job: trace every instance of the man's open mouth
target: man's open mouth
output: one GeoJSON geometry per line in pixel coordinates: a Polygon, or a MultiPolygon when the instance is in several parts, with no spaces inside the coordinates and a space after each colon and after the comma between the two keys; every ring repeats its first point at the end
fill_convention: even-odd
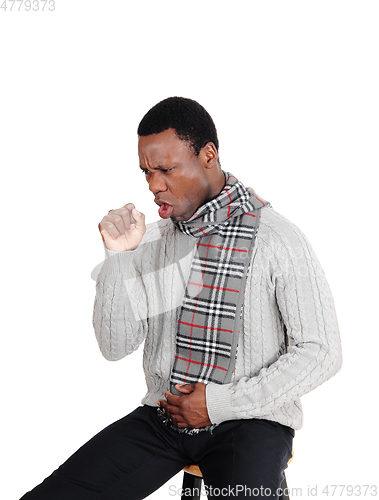
{"type": "Polygon", "coordinates": [[[173,206],[165,202],[160,202],[156,201],[156,202],[159,206],[159,208],[158,212],[160,217],[164,219],[165,219],[169,218],[173,210],[173,206]]]}

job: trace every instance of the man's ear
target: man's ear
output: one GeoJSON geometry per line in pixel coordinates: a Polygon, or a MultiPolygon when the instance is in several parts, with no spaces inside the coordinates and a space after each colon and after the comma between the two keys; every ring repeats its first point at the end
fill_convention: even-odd
{"type": "Polygon", "coordinates": [[[206,168],[212,168],[217,165],[218,159],[218,154],[217,150],[215,146],[212,142],[208,142],[201,150],[199,154],[199,156],[205,167],[206,168]]]}

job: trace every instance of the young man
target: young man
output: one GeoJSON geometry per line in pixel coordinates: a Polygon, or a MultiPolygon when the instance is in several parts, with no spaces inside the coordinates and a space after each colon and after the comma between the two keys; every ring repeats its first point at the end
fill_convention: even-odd
{"type": "Polygon", "coordinates": [[[303,424],[300,397],[335,374],[341,366],[341,352],[338,328],[332,297],[322,270],[308,242],[299,229],[280,215],[258,195],[219,166],[217,131],[209,114],[195,100],[173,97],[160,102],[145,115],[138,128],[140,166],[159,209],[160,221],[146,228],[143,214],[131,203],[108,213],[98,225],[108,254],[98,278],[94,315],[94,327],[101,352],[108,360],[118,360],[134,351],[145,340],[144,367],[148,389],[140,407],[90,440],[38,487],[22,498],[29,500],[140,499],[149,495],[187,464],[196,463],[200,465],[209,496],[275,498],[291,453],[294,433],[303,424]]]}

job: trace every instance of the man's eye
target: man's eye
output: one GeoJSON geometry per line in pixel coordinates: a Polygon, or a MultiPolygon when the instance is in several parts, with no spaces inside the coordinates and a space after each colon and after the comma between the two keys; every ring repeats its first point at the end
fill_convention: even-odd
{"type": "Polygon", "coordinates": [[[168,172],[172,170],[172,168],[167,168],[169,169],[161,169],[162,172],[168,172]]]}
{"type": "Polygon", "coordinates": [[[141,171],[144,175],[145,174],[149,173],[149,170],[145,169],[141,169],[141,171]]]}

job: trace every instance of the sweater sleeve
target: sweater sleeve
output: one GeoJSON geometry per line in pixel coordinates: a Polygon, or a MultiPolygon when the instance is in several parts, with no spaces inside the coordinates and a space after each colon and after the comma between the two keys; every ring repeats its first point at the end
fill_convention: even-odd
{"type": "Polygon", "coordinates": [[[107,257],[104,262],[96,281],[96,294],[93,315],[93,325],[97,341],[102,354],[108,360],[114,361],[122,358],[136,350],[145,339],[147,328],[146,300],[144,287],[136,266],[138,250],[127,252],[114,252],[106,251],[107,257]]]}
{"type": "Polygon", "coordinates": [[[261,241],[261,252],[265,254],[260,264],[264,263],[268,293],[274,296],[278,315],[288,338],[286,351],[268,366],[263,367],[255,376],[244,376],[237,381],[225,385],[209,384],[206,390],[207,407],[211,422],[216,423],[233,419],[256,418],[268,418],[275,411],[293,402],[331,377],[340,369],[342,358],[338,325],[332,296],[323,271],[308,241],[299,229],[277,214],[278,219],[275,224],[266,221],[269,231],[265,233],[269,241],[261,241]]]}

